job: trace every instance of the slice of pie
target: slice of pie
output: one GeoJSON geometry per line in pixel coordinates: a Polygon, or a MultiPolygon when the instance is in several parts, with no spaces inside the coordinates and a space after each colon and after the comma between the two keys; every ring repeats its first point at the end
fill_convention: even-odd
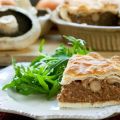
{"type": "Polygon", "coordinates": [[[64,72],[63,77],[61,82],[62,88],[61,92],[57,97],[59,104],[60,107],[100,107],[112,105],[120,104],[120,58],[119,56],[115,56],[109,59],[107,59],[103,57],[97,53],[90,53],[86,55],[75,55],[71,58],[70,59],[66,68],[64,72]]]}
{"type": "Polygon", "coordinates": [[[61,18],[67,21],[83,24],[84,23],[91,25],[109,26],[117,26],[119,25],[120,9],[120,0],[65,0],[65,2],[60,8],[59,13],[61,18]]]}

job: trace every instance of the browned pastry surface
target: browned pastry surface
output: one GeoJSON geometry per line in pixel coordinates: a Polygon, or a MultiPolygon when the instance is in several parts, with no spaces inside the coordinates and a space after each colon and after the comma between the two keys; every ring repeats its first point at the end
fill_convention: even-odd
{"type": "Polygon", "coordinates": [[[65,20],[74,22],[82,24],[84,23],[92,25],[110,26],[118,26],[119,24],[120,7],[120,1],[118,0],[66,0],[64,4],[60,7],[60,17],[65,20]]]}
{"type": "Polygon", "coordinates": [[[63,78],[61,84],[63,85],[68,84],[75,80],[84,80],[88,78],[98,78],[102,80],[103,79],[107,77],[113,78],[113,77],[117,75],[119,76],[120,74],[120,58],[119,56],[115,56],[109,59],[104,58],[100,55],[97,53],[92,52],[86,55],[75,55],[72,57],[71,57],[65,70],[63,74],[63,78]]]}
{"type": "Polygon", "coordinates": [[[62,88],[61,92],[57,97],[60,107],[98,107],[111,105],[120,104],[120,57],[118,56],[112,56],[114,57],[108,59],[103,57],[99,54],[94,52],[92,52],[86,55],[75,55],[69,59],[67,66],[63,74],[63,77],[61,82],[62,86],[62,88]]]}

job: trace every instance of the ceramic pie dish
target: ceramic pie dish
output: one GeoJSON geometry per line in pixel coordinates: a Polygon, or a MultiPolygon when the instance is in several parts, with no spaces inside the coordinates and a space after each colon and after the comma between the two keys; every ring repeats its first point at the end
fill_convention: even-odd
{"type": "Polygon", "coordinates": [[[59,11],[60,11],[60,7],[58,7],[53,13],[51,19],[58,27],[59,30],[61,35],[69,35],[74,36],[78,38],[85,39],[88,44],[88,46],[92,48],[93,50],[104,51],[119,51],[120,49],[120,39],[119,41],[120,35],[120,27],[118,26],[100,26],[94,25],[80,24],[68,21],[66,21],[60,18],[59,11]]]}
{"type": "Polygon", "coordinates": [[[85,0],[87,1],[81,0],[65,0],[63,4],[60,7],[59,13],[61,18],[67,21],[69,21],[81,24],[95,25],[102,26],[119,26],[120,12],[120,1],[118,0],[96,0],[85,0]]]}

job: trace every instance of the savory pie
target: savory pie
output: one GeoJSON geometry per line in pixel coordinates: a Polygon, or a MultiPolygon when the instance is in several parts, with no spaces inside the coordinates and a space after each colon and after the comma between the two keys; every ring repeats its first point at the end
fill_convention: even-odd
{"type": "Polygon", "coordinates": [[[74,22],[82,24],[84,23],[92,25],[110,26],[117,26],[119,25],[120,5],[120,0],[65,0],[64,4],[61,5],[59,13],[61,18],[67,21],[74,22]]]}
{"type": "Polygon", "coordinates": [[[60,107],[101,107],[111,105],[120,104],[120,58],[119,56],[115,56],[111,58],[107,59],[103,57],[97,53],[92,52],[86,55],[75,55],[72,57],[71,57],[65,70],[63,74],[63,77],[61,82],[62,88],[61,92],[57,97],[59,104],[60,107]]]}

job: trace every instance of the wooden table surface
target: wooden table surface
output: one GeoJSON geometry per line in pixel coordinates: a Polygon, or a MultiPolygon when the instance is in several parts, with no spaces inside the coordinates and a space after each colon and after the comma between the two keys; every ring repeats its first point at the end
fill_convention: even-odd
{"type": "MultiPolygon", "coordinates": [[[[10,64],[11,64],[11,58],[13,57],[15,58],[17,62],[29,62],[31,61],[40,54],[38,50],[40,41],[39,39],[38,41],[29,47],[25,49],[17,51],[0,51],[0,66],[6,66],[10,64]]],[[[53,32],[51,35],[51,33],[44,37],[46,41],[45,42],[45,47],[44,49],[46,49],[43,51],[49,54],[52,53],[55,49],[56,48],[63,42],[62,37],[60,35],[59,36],[57,32],[53,32]]],[[[115,55],[120,55],[120,52],[119,51],[117,52],[108,51],[110,52],[105,51],[107,52],[100,52],[103,56],[108,57],[115,55]]]]}
{"type": "MultiPolygon", "coordinates": [[[[11,58],[14,57],[17,61],[18,62],[29,62],[33,60],[34,58],[40,54],[38,50],[39,46],[40,40],[38,41],[26,49],[18,51],[0,51],[0,66],[6,66],[10,64],[11,64],[11,58]]],[[[46,39],[44,51],[45,53],[50,54],[62,43],[62,39],[60,35],[56,34],[56,31],[55,34],[51,33],[44,37],[46,39]]],[[[11,114],[5,113],[0,113],[0,120],[32,120],[32,119],[18,115],[11,114]]],[[[117,52],[108,51],[110,52],[105,51],[107,52],[100,52],[103,56],[108,57],[115,55],[120,55],[120,52],[119,51],[117,52]]],[[[118,116],[107,119],[104,120],[120,120],[120,115],[118,115],[118,116]]]]}

